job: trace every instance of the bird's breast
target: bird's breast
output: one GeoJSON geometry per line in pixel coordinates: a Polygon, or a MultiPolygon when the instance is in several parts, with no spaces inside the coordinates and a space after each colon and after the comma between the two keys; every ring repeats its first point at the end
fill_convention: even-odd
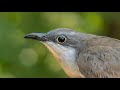
{"type": "Polygon", "coordinates": [[[71,48],[67,48],[62,46],[62,45],[51,43],[53,42],[49,42],[46,44],[45,45],[50,51],[56,59],[57,61],[61,66],[64,70],[67,75],[72,78],[84,78],[84,74],[83,76],[79,70],[76,60],[75,56],[76,54],[75,49],[71,48]]]}
{"type": "Polygon", "coordinates": [[[80,72],[78,68],[74,70],[74,69],[68,66],[63,66],[63,68],[65,72],[69,77],[74,78],[85,78],[85,76],[80,72]]]}

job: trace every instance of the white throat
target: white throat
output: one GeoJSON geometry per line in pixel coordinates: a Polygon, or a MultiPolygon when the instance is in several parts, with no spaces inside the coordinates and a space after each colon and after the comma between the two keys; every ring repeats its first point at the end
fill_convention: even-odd
{"type": "Polygon", "coordinates": [[[59,44],[55,44],[54,42],[47,42],[43,44],[50,50],[53,55],[57,60],[60,65],[61,65],[64,70],[69,76],[74,78],[75,77],[84,77],[80,72],[77,64],[75,56],[76,54],[75,49],[70,47],[65,47],[59,44]]]}

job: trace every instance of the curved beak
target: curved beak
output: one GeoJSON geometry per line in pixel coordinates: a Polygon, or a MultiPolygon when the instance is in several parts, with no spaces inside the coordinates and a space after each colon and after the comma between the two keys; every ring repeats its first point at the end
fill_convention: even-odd
{"type": "Polygon", "coordinates": [[[37,40],[42,41],[47,41],[48,40],[45,33],[32,33],[25,35],[25,37],[24,38],[37,40]]]}

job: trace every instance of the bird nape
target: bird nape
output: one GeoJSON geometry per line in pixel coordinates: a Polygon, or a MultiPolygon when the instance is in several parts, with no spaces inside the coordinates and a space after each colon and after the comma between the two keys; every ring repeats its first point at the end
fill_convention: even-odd
{"type": "Polygon", "coordinates": [[[120,40],[104,36],[100,36],[91,34],[81,33],[71,29],[67,28],[58,28],[51,31],[47,33],[31,33],[26,35],[25,38],[37,40],[43,43],[50,51],[56,59],[63,69],[67,75],[71,78],[119,78],[120,76],[120,40]]]}

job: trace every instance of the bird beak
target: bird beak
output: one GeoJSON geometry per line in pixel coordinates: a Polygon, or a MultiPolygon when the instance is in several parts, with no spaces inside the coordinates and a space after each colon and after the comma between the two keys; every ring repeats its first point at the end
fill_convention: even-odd
{"type": "Polygon", "coordinates": [[[47,41],[46,34],[42,33],[32,33],[25,35],[25,37],[24,38],[37,40],[42,41],[47,41]]]}

